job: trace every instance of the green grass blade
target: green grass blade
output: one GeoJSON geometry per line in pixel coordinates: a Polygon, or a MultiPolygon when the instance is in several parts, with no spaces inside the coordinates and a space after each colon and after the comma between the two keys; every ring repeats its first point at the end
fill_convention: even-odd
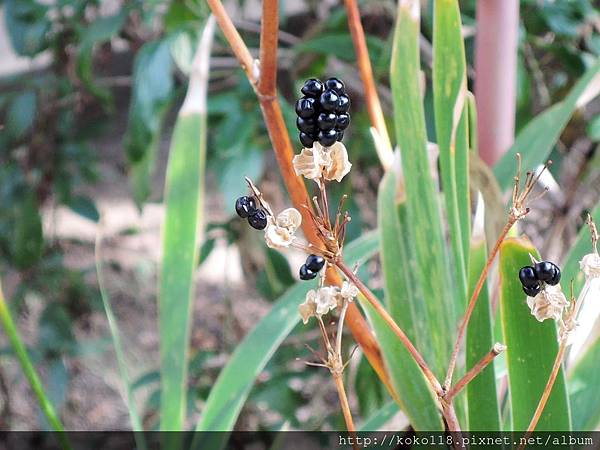
{"type": "Polygon", "coordinates": [[[204,179],[206,144],[206,101],[209,57],[214,25],[211,18],[207,23],[193,65],[188,92],[175,124],[167,169],[165,187],[165,200],[166,210],[162,233],[162,245],[163,253],[159,287],[159,315],[161,378],[161,430],[182,430],[186,405],[188,356],[191,310],[194,287],[193,275],[197,264],[204,191],[204,179]]]}
{"type": "Polygon", "coordinates": [[[101,241],[101,235],[98,233],[95,246],[95,261],[98,284],[111,335],[112,342],[117,359],[121,380],[124,385],[128,410],[136,444],[140,450],[145,450],[147,447],[143,433],[144,429],[136,405],[124,355],[119,328],[110,301],[108,293],[106,290],[102,270],[101,241]]]}
{"type": "MultiPolygon", "coordinates": [[[[580,231],[574,244],[569,251],[561,267],[562,273],[563,284],[568,284],[572,279],[574,282],[574,292],[578,293],[581,289],[585,281],[583,273],[580,271],[579,262],[584,255],[591,253],[592,250],[590,232],[588,226],[583,226],[580,231]]],[[[600,202],[591,213],[592,218],[596,224],[600,224],[600,202]]]]}
{"type": "Polygon", "coordinates": [[[569,397],[572,410],[573,431],[588,431],[597,430],[600,425],[600,390],[598,387],[598,373],[600,373],[600,339],[599,337],[582,357],[570,373],[568,377],[569,397]]]}
{"type": "Polygon", "coordinates": [[[461,310],[466,306],[467,290],[467,281],[471,218],[470,207],[468,160],[467,112],[466,108],[467,80],[464,44],[462,36],[460,12],[457,0],[438,0],[434,4],[433,59],[433,86],[436,133],[440,157],[440,171],[447,215],[458,299],[461,310]]]}
{"type": "MultiPolygon", "coordinates": [[[[314,283],[306,282],[298,282],[277,300],[269,312],[244,339],[237,347],[226,365],[222,370],[210,393],[195,431],[225,431],[232,430],[243,405],[247,398],[255,381],[279,346],[300,320],[298,309],[309,289],[314,288],[314,283]]],[[[374,232],[370,232],[345,247],[344,258],[350,266],[365,261],[375,254],[378,248],[378,235],[374,232]]]]}
{"type": "Polygon", "coordinates": [[[503,191],[512,187],[515,164],[515,156],[517,152],[521,152],[523,167],[532,168],[544,163],[571,117],[575,111],[593,99],[600,91],[600,59],[591,66],[571,90],[565,99],[551,107],[531,121],[518,135],[513,145],[494,167],[494,172],[503,191]]]}
{"type": "Polygon", "coordinates": [[[430,170],[428,155],[424,111],[420,87],[420,72],[419,39],[420,34],[419,5],[418,0],[400,0],[399,5],[392,53],[391,70],[391,83],[394,107],[394,118],[397,140],[401,151],[407,198],[407,214],[410,227],[409,233],[414,243],[416,265],[415,270],[417,274],[421,291],[425,293],[424,301],[432,328],[418,331],[431,336],[433,347],[433,355],[426,355],[434,373],[441,378],[448,363],[456,327],[456,304],[448,293],[456,291],[451,286],[446,257],[446,249],[442,231],[440,212],[436,191],[430,170]],[[439,289],[443,285],[448,289],[439,289]]]}
{"type": "Polygon", "coordinates": [[[30,385],[36,397],[41,409],[53,430],[57,431],[61,446],[65,449],[71,449],[64,432],[64,428],[50,400],[45,391],[42,383],[35,369],[17,329],[3,294],[1,284],[0,287],[0,320],[15,354],[30,385]]]}
{"type": "MultiPolygon", "coordinates": [[[[529,254],[539,258],[537,251],[527,239],[510,238],[503,243],[500,250],[500,302],[504,342],[507,346],[506,357],[508,369],[510,397],[512,416],[512,430],[523,431],[527,429],[548,380],[558,349],[556,323],[550,319],[540,323],[530,313],[517,273],[521,267],[531,264],[529,254]]],[[[561,369],[554,385],[553,390],[535,431],[570,431],[569,403],[567,395],[563,370],[561,369]]]]}
{"type": "Polygon", "coordinates": [[[393,417],[399,412],[398,406],[394,401],[390,401],[383,406],[377,411],[367,418],[359,429],[360,432],[369,431],[377,431],[381,430],[384,425],[393,417]]]}
{"type": "MultiPolygon", "coordinates": [[[[501,431],[501,426],[499,406],[497,397],[496,382],[494,370],[494,363],[492,363],[467,385],[468,419],[468,431],[501,431]]],[[[467,370],[471,369],[484,355],[488,353],[494,344],[494,340],[491,315],[491,308],[487,282],[483,287],[467,328],[466,343],[466,366],[467,370]]],[[[487,248],[485,238],[482,236],[474,239],[471,248],[469,276],[469,293],[472,293],[487,260],[487,248]]]]}

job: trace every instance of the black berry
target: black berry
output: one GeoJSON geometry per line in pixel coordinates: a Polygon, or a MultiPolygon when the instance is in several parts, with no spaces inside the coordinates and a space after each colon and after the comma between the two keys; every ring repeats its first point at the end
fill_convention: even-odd
{"type": "Polygon", "coordinates": [[[299,139],[303,146],[307,148],[311,148],[312,147],[315,140],[312,136],[306,133],[300,131],[299,135],[299,139]]]}
{"type": "Polygon", "coordinates": [[[325,263],[325,259],[321,256],[312,254],[308,256],[306,260],[305,265],[310,271],[315,272],[319,272],[323,267],[325,263]]]}
{"type": "Polygon", "coordinates": [[[541,289],[542,288],[538,285],[534,285],[536,286],[528,287],[523,286],[523,290],[526,294],[526,295],[530,297],[534,297],[540,293],[541,289]]]}
{"type": "Polygon", "coordinates": [[[314,279],[317,275],[317,273],[310,270],[306,265],[302,265],[299,271],[299,276],[301,280],[310,280],[314,279]]]}
{"type": "Polygon", "coordinates": [[[330,112],[332,112],[336,110],[337,105],[339,98],[337,94],[332,90],[327,90],[321,94],[320,99],[320,105],[323,110],[330,112]]]}
{"type": "Polygon", "coordinates": [[[525,287],[531,287],[538,286],[539,282],[537,278],[533,267],[529,266],[524,266],[526,267],[521,268],[519,272],[519,277],[521,284],[525,287]]]}
{"type": "Polygon", "coordinates": [[[331,130],[321,130],[318,135],[318,140],[320,144],[326,147],[328,147],[332,145],[336,142],[338,133],[333,129],[329,129],[331,130]]]}
{"type": "Polygon", "coordinates": [[[254,215],[248,217],[248,223],[254,228],[258,230],[262,230],[266,228],[267,222],[267,215],[264,211],[260,209],[256,211],[254,215]]]}
{"type": "Polygon", "coordinates": [[[558,284],[560,282],[561,276],[561,271],[559,267],[555,265],[555,272],[553,277],[548,281],[546,283],[553,286],[558,284]]]}
{"type": "Polygon", "coordinates": [[[332,90],[337,93],[339,94],[343,94],[345,89],[344,83],[340,80],[337,78],[333,77],[328,79],[325,82],[325,88],[328,89],[332,90]]]}
{"type": "Polygon", "coordinates": [[[317,126],[315,121],[313,118],[309,118],[305,119],[301,117],[298,117],[296,121],[297,128],[302,132],[309,134],[313,133],[317,130],[317,126]]]}
{"type": "Polygon", "coordinates": [[[257,210],[256,207],[256,203],[253,197],[243,196],[236,200],[235,207],[236,213],[242,218],[246,218],[255,214],[257,210]]]}
{"type": "Polygon", "coordinates": [[[347,113],[342,113],[337,116],[337,117],[335,126],[336,130],[341,131],[345,130],[349,125],[350,121],[350,115],[347,113]]]}
{"type": "Polygon", "coordinates": [[[326,113],[324,112],[319,114],[317,121],[318,128],[321,130],[329,130],[334,128],[337,122],[337,116],[333,113],[326,113]]]}
{"type": "Polygon", "coordinates": [[[350,100],[348,96],[344,94],[339,96],[338,102],[336,106],[336,112],[339,113],[347,113],[350,107],[350,100]]]}
{"type": "Polygon", "coordinates": [[[556,271],[559,270],[557,266],[549,261],[543,261],[535,264],[534,269],[536,276],[539,281],[542,281],[547,283],[554,280],[556,276],[556,271]]]}
{"type": "Polygon", "coordinates": [[[338,131],[337,134],[337,138],[336,136],[337,141],[340,141],[341,142],[344,136],[344,131],[338,131]]]}
{"type": "Polygon", "coordinates": [[[319,97],[323,90],[323,84],[319,79],[313,78],[306,81],[301,89],[301,91],[305,96],[310,97],[315,97],[315,98],[319,97]]]}
{"type": "Polygon", "coordinates": [[[295,109],[298,116],[302,118],[309,118],[315,114],[316,110],[316,99],[308,97],[301,97],[296,103],[295,109]]]}

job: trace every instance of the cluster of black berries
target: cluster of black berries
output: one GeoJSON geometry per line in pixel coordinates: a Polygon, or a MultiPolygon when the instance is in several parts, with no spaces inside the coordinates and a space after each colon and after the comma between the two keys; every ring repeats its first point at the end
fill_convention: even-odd
{"type": "Polygon", "coordinates": [[[305,95],[296,102],[295,110],[298,116],[296,123],[299,130],[299,138],[303,146],[309,148],[317,141],[324,146],[331,146],[337,141],[341,141],[345,130],[350,122],[350,116],[348,112],[350,105],[350,100],[345,91],[344,83],[336,78],[329,78],[324,83],[315,78],[306,81],[300,91],[305,95]]]}
{"type": "Polygon", "coordinates": [[[312,254],[308,256],[304,265],[302,265],[299,271],[299,275],[301,280],[311,280],[315,278],[320,270],[324,267],[325,261],[323,257],[316,255],[312,254]]]}
{"type": "Polygon", "coordinates": [[[530,297],[535,297],[541,290],[541,283],[545,283],[553,286],[559,283],[561,278],[561,272],[559,267],[553,263],[548,261],[537,262],[534,266],[526,266],[520,269],[519,276],[524,292],[530,297]]]}
{"type": "Polygon", "coordinates": [[[256,201],[253,197],[243,196],[236,200],[235,208],[238,215],[242,218],[247,218],[249,225],[258,230],[264,230],[267,224],[267,213],[262,209],[258,207],[256,201]]]}

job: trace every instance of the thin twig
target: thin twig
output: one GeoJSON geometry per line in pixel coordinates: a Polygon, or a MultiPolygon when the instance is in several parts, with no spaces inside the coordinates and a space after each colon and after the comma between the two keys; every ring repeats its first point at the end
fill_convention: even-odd
{"type": "Polygon", "coordinates": [[[434,390],[439,395],[443,394],[440,384],[422,356],[403,331],[385,309],[369,289],[352,271],[342,260],[338,260],[335,264],[344,274],[358,289],[395,333],[421,369],[434,390]]]}
{"type": "Polygon", "coordinates": [[[370,120],[378,135],[380,142],[376,142],[376,149],[381,163],[386,170],[390,168],[394,158],[391,143],[385,122],[384,116],[375,83],[364,31],[360,18],[360,12],[356,0],[345,0],[349,27],[353,42],[357,58],[357,64],[364,88],[364,95],[370,120]]]}
{"type": "Polygon", "coordinates": [[[274,95],[276,92],[277,68],[278,32],[279,16],[278,0],[264,0],[262,12],[260,40],[260,80],[258,88],[261,95],[274,95]]]}
{"type": "Polygon", "coordinates": [[[446,399],[450,401],[464,389],[467,385],[470,382],[484,370],[496,357],[506,349],[504,345],[496,343],[490,351],[476,363],[474,367],[467,372],[452,388],[446,395],[446,399]]]}
{"type": "Polygon", "coordinates": [[[341,373],[332,373],[334,379],[340,402],[341,407],[348,432],[352,433],[352,434],[356,432],[356,429],[353,420],[343,381],[341,373]]]}
{"type": "Polygon", "coordinates": [[[487,278],[488,273],[503,241],[516,221],[511,215],[495,244],[488,258],[485,266],[481,273],[471,297],[465,314],[460,324],[455,345],[451,357],[448,369],[444,383],[444,389],[447,391],[450,387],[452,380],[453,373],[455,368],[460,347],[468,324],[477,302],[480,293],[487,278]]]}

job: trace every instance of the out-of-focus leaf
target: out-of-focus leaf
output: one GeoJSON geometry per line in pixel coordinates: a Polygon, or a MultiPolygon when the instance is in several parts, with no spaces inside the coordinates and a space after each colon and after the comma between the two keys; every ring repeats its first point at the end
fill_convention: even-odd
{"type": "Polygon", "coordinates": [[[90,92],[106,102],[111,99],[110,90],[96,85],[93,80],[92,66],[95,46],[104,42],[108,41],[119,33],[123,26],[129,10],[125,8],[113,15],[96,19],[91,24],[81,31],[82,37],[79,48],[76,66],[78,75],[85,86],[90,92]]]}
{"type": "Polygon", "coordinates": [[[199,256],[199,260],[198,264],[200,265],[207,259],[214,248],[216,244],[216,240],[213,238],[209,238],[211,239],[205,239],[200,248],[199,256]]]}
{"type": "Polygon", "coordinates": [[[523,167],[532,168],[544,163],[576,109],[580,108],[597,96],[600,91],[600,59],[591,66],[571,90],[564,100],[552,106],[527,124],[517,137],[513,145],[497,163],[494,167],[494,173],[503,191],[512,186],[516,163],[515,153],[521,153],[522,157],[523,167]]]}
{"type": "Polygon", "coordinates": [[[457,0],[446,0],[434,2],[433,69],[433,85],[436,133],[440,156],[440,172],[444,195],[453,260],[453,271],[455,275],[456,297],[457,303],[463,311],[466,304],[471,212],[470,208],[466,98],[467,94],[467,79],[465,55],[459,6],[457,0]]]}
{"type": "Polygon", "coordinates": [[[51,23],[46,16],[49,7],[34,0],[5,0],[4,5],[4,10],[6,26],[13,48],[18,55],[25,56],[33,56],[46,48],[48,44],[45,35],[49,31],[51,23]]]}
{"type": "Polygon", "coordinates": [[[361,357],[356,371],[356,375],[354,384],[359,406],[360,413],[362,417],[369,416],[378,411],[385,401],[389,398],[383,385],[378,378],[377,374],[371,366],[365,356],[361,357]]]}
{"type": "Polygon", "coordinates": [[[134,67],[132,100],[130,105],[128,125],[125,140],[125,147],[128,158],[131,164],[131,175],[134,197],[139,206],[146,200],[150,192],[150,184],[156,156],[163,115],[172,97],[173,86],[172,71],[172,64],[168,39],[150,42],[145,44],[136,55],[134,67]]]}
{"type": "Polygon", "coordinates": [[[420,88],[419,25],[419,2],[415,0],[406,0],[399,3],[391,67],[391,83],[394,107],[394,120],[397,139],[402,155],[402,163],[406,189],[408,222],[410,226],[409,233],[414,243],[416,262],[416,271],[422,292],[426,293],[424,301],[430,323],[435,324],[435,328],[421,331],[430,335],[433,342],[433,354],[429,356],[429,362],[435,374],[440,378],[447,367],[456,326],[457,304],[450,292],[455,292],[455,288],[440,289],[440,286],[451,286],[447,261],[447,253],[442,231],[439,203],[429,165],[423,105],[420,88]]]}
{"type": "Polygon", "coordinates": [[[74,196],[69,203],[69,208],[78,214],[94,222],[98,222],[100,217],[97,209],[93,201],[89,197],[81,196],[74,196]]]}
{"type": "Polygon", "coordinates": [[[569,395],[572,414],[573,431],[584,431],[597,430],[600,425],[600,389],[598,389],[598,373],[600,373],[600,337],[592,345],[586,353],[582,356],[568,376],[569,395]]]}
{"type": "Polygon", "coordinates": [[[600,142],[600,115],[598,115],[592,119],[589,123],[586,130],[588,136],[592,141],[596,142],[600,142]]]}
{"type": "MultiPolygon", "coordinates": [[[[304,298],[309,289],[314,288],[315,284],[311,282],[299,282],[287,291],[236,348],[228,362],[219,375],[202,410],[201,418],[196,427],[196,431],[226,431],[232,429],[256,379],[279,346],[300,320],[297,308],[304,298]]],[[[378,241],[376,233],[366,233],[360,238],[345,246],[345,259],[350,266],[359,261],[365,261],[377,251],[378,241]]],[[[204,445],[201,435],[197,433],[193,448],[207,448],[216,449],[221,447],[204,445]]]]}
{"type": "MultiPolygon", "coordinates": [[[[530,312],[518,276],[519,268],[531,264],[530,254],[540,260],[539,254],[529,241],[523,238],[509,238],[500,247],[500,305],[504,342],[507,346],[506,357],[508,369],[509,387],[512,417],[511,429],[521,431],[527,429],[547,383],[558,349],[556,323],[549,319],[540,324],[530,312]]],[[[567,395],[563,370],[560,369],[550,397],[535,431],[570,430],[569,404],[567,395]]]]}
{"type": "Polygon", "coordinates": [[[6,131],[13,140],[22,138],[26,132],[30,130],[35,118],[37,103],[37,96],[34,90],[27,90],[17,94],[8,107],[6,121],[6,131]]]}
{"type": "Polygon", "coordinates": [[[382,407],[376,412],[371,416],[367,418],[360,428],[360,431],[377,431],[381,430],[384,425],[399,412],[398,406],[395,402],[391,401],[382,407]]]}
{"type": "Polygon", "coordinates": [[[20,269],[25,269],[30,267],[38,261],[41,256],[43,247],[43,235],[41,218],[38,209],[38,205],[33,192],[27,192],[21,202],[16,206],[15,215],[15,219],[14,238],[12,242],[13,247],[12,251],[14,258],[15,265],[20,269]]]}
{"type": "Polygon", "coordinates": [[[258,273],[257,288],[263,296],[271,300],[275,299],[282,295],[295,281],[288,262],[286,258],[279,252],[267,247],[265,249],[265,266],[263,270],[258,273]]]}
{"type": "MultiPolygon", "coordinates": [[[[494,368],[493,362],[467,385],[468,419],[468,431],[501,431],[501,426],[494,368]]],[[[483,356],[488,353],[494,344],[488,287],[486,282],[480,292],[479,298],[467,327],[466,344],[466,370],[470,370],[483,356]]],[[[483,236],[474,239],[471,245],[469,276],[469,298],[473,291],[487,260],[487,250],[485,238],[483,236]]]]}
{"type": "MultiPolygon", "coordinates": [[[[348,34],[344,33],[338,34],[320,34],[316,37],[298,44],[293,48],[300,53],[322,54],[326,56],[334,56],[346,61],[355,61],[355,53],[352,41],[348,38],[348,34]]],[[[369,53],[372,60],[377,58],[381,54],[385,47],[384,43],[381,39],[371,36],[367,36],[367,45],[369,49],[369,53]]]]}

